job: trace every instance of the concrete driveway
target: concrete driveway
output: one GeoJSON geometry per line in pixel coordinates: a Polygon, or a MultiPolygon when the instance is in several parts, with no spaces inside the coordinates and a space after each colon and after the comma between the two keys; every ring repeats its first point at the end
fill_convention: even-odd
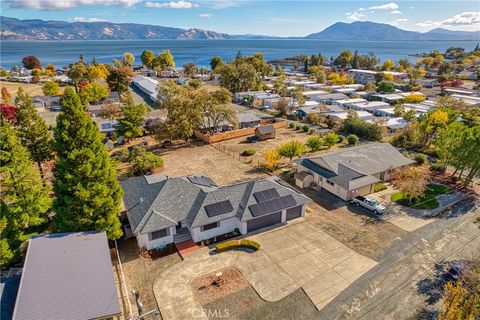
{"type": "Polygon", "coordinates": [[[164,271],[156,280],[153,288],[163,319],[191,319],[193,314],[197,319],[201,307],[194,299],[190,282],[195,278],[221,268],[231,266],[238,268],[261,297],[267,301],[276,301],[280,300],[301,287],[319,310],[364,273],[374,266],[376,262],[355,252],[321,230],[318,225],[301,218],[282,227],[247,237],[258,242],[263,246],[258,252],[250,253],[239,251],[232,251],[219,254],[212,254],[208,248],[203,248],[185,256],[185,260],[164,271]]]}

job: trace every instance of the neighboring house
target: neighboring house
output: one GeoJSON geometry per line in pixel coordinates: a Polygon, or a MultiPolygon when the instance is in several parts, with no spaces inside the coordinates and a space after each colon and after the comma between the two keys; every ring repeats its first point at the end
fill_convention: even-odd
{"type": "Polygon", "coordinates": [[[35,108],[42,108],[49,109],[53,111],[60,111],[61,109],[61,103],[60,105],[61,96],[34,96],[31,98],[33,104],[35,108]]]}
{"type": "Polygon", "coordinates": [[[349,106],[353,105],[351,104],[355,104],[364,103],[368,101],[362,98],[348,98],[350,99],[337,100],[332,103],[332,104],[337,105],[343,108],[344,109],[349,109],[349,106]]]}
{"type": "Polygon", "coordinates": [[[391,107],[390,106],[390,104],[380,101],[365,101],[361,102],[351,103],[345,106],[345,109],[349,109],[357,111],[361,111],[374,112],[378,109],[391,107]]]}
{"type": "Polygon", "coordinates": [[[248,112],[241,112],[237,113],[238,125],[239,128],[252,128],[257,126],[260,125],[261,120],[257,115],[252,112],[246,111],[248,112]]]}
{"type": "Polygon", "coordinates": [[[99,118],[93,118],[94,122],[96,123],[99,128],[99,130],[101,133],[110,134],[116,131],[116,127],[118,125],[118,121],[116,120],[111,120],[99,118]]]}
{"type": "Polygon", "coordinates": [[[408,78],[408,74],[404,72],[384,71],[365,70],[359,69],[350,69],[349,71],[348,69],[348,74],[354,78],[355,83],[364,84],[366,84],[370,82],[375,82],[375,76],[379,73],[387,74],[392,76],[397,79],[404,79],[408,78]]]}
{"type": "Polygon", "coordinates": [[[393,103],[399,102],[403,102],[404,96],[395,93],[392,93],[388,94],[375,94],[371,95],[371,98],[374,99],[385,102],[390,104],[393,103]]]}
{"type": "MultiPolygon", "coordinates": [[[[348,117],[348,112],[344,111],[342,112],[328,112],[324,113],[330,120],[340,122],[346,120],[348,117]]],[[[369,122],[371,122],[375,119],[374,115],[368,112],[364,111],[356,111],[356,113],[359,118],[369,122]]]]}
{"type": "Polygon", "coordinates": [[[344,94],[340,93],[326,93],[328,94],[324,94],[314,95],[310,96],[310,99],[319,103],[330,105],[335,103],[335,101],[349,99],[347,98],[349,97],[344,94]]]}
{"type": "Polygon", "coordinates": [[[402,129],[408,125],[408,121],[400,117],[396,117],[394,118],[390,118],[385,122],[382,125],[386,127],[388,131],[388,132],[393,133],[397,132],[398,130],[402,129]]]}
{"type": "Polygon", "coordinates": [[[258,126],[255,130],[255,136],[256,136],[261,140],[271,139],[275,138],[275,127],[272,125],[265,125],[261,126],[258,126]]]}
{"type": "Polygon", "coordinates": [[[141,66],[134,66],[133,69],[136,74],[142,76],[150,77],[154,77],[157,76],[157,72],[153,69],[151,69],[143,65],[141,66]]]}
{"type": "Polygon", "coordinates": [[[322,188],[347,201],[356,196],[362,195],[367,195],[373,192],[375,184],[381,181],[390,181],[392,170],[411,164],[415,162],[405,157],[396,149],[388,143],[373,143],[371,144],[353,147],[338,152],[334,152],[319,156],[304,158],[295,161],[297,164],[297,172],[295,176],[295,181],[297,186],[303,188],[314,186],[322,188]]]}
{"type": "Polygon", "coordinates": [[[140,247],[148,250],[164,246],[171,243],[177,243],[188,241],[198,242],[216,237],[236,230],[242,234],[273,226],[304,215],[305,211],[305,204],[312,200],[287,185],[278,178],[273,177],[241,183],[223,187],[218,187],[212,179],[205,175],[190,176],[177,178],[168,178],[163,174],[156,175],[137,177],[121,182],[124,192],[123,200],[130,227],[137,240],[140,247]]]}
{"type": "Polygon", "coordinates": [[[480,97],[476,96],[462,95],[458,94],[454,94],[450,96],[452,97],[452,98],[457,100],[462,101],[466,104],[472,106],[476,106],[480,105],[480,97]]]}
{"type": "Polygon", "coordinates": [[[106,100],[115,103],[119,103],[120,101],[120,96],[118,91],[111,91],[106,99],[106,100]]]}
{"type": "Polygon", "coordinates": [[[25,320],[40,319],[57,320],[120,319],[121,310],[115,282],[106,233],[102,232],[78,232],[74,233],[64,233],[35,236],[30,239],[12,320],[25,320]]]}
{"type": "Polygon", "coordinates": [[[142,76],[137,76],[132,79],[133,84],[140,90],[145,94],[154,102],[157,100],[157,93],[158,81],[154,79],[142,76]]]}

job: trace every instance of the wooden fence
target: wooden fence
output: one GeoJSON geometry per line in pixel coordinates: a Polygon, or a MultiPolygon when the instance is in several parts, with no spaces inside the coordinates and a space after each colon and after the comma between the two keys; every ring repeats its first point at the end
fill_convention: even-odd
{"type": "MultiPolygon", "coordinates": [[[[194,131],[194,135],[198,138],[210,144],[246,136],[250,136],[255,134],[255,128],[243,128],[224,132],[212,134],[213,135],[203,133],[199,131],[194,131]]],[[[288,126],[288,121],[284,120],[275,120],[275,122],[270,122],[267,120],[262,120],[260,125],[265,125],[272,124],[275,129],[284,128],[288,126]]]]}

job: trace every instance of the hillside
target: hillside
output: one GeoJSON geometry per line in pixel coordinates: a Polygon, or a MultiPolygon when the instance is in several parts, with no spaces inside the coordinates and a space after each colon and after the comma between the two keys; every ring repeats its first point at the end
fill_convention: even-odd
{"type": "MultiPolygon", "coordinates": [[[[161,26],[130,23],[93,22],[81,22],[47,21],[37,19],[29,20],[22,20],[0,16],[0,40],[111,40],[138,39],[142,40],[151,39],[175,39],[190,40],[199,39],[214,40],[237,39],[281,39],[281,37],[258,35],[233,35],[195,28],[185,29],[161,26]]],[[[371,22],[362,22],[358,21],[351,23],[337,22],[320,32],[307,35],[304,39],[333,40],[398,41],[432,40],[471,40],[480,41],[480,32],[453,31],[439,28],[423,33],[399,29],[391,25],[371,22]]],[[[296,37],[297,40],[303,37],[296,37]]]]}
{"type": "Polygon", "coordinates": [[[75,22],[32,20],[21,20],[13,18],[0,17],[1,31],[0,38],[3,40],[110,40],[133,39],[228,39],[232,37],[230,35],[199,29],[191,29],[187,30],[178,28],[130,23],[90,22],[75,22]]]}
{"type": "Polygon", "coordinates": [[[348,24],[349,23],[338,22],[332,25],[320,32],[311,34],[305,37],[307,39],[330,40],[355,40],[378,41],[389,41],[396,40],[400,41],[431,40],[480,40],[480,32],[451,31],[444,29],[434,29],[428,32],[423,33],[414,31],[403,30],[388,24],[383,24],[366,21],[364,22],[359,21],[348,24]]]}

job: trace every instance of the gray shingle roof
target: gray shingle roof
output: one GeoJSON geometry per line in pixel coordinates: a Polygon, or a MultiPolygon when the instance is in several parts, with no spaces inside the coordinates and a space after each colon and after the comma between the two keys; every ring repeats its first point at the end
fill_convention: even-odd
{"type": "Polygon", "coordinates": [[[180,221],[185,222],[185,226],[192,228],[235,217],[241,220],[246,221],[253,218],[247,206],[256,203],[254,192],[275,188],[280,196],[292,194],[298,205],[304,204],[312,200],[290,187],[282,184],[276,178],[269,178],[252,181],[219,188],[215,186],[206,187],[194,184],[187,177],[175,178],[165,181],[148,185],[145,181],[145,177],[138,177],[122,182],[122,186],[125,192],[124,201],[128,217],[134,233],[146,233],[169,227],[174,226],[180,221]],[[208,217],[205,206],[219,202],[229,200],[233,207],[232,211],[216,216],[208,217]],[[146,198],[138,205],[138,199],[142,196],[146,198]]]}
{"type": "Polygon", "coordinates": [[[267,134],[274,133],[275,131],[275,129],[273,125],[265,125],[261,126],[258,126],[256,129],[257,132],[262,135],[267,134]]]}
{"type": "Polygon", "coordinates": [[[326,178],[347,190],[352,190],[381,181],[373,175],[389,170],[414,163],[414,161],[405,157],[396,149],[388,143],[373,143],[371,144],[353,147],[340,151],[298,160],[298,163],[308,169],[326,178]]]}
{"type": "Polygon", "coordinates": [[[237,113],[238,122],[241,123],[260,122],[261,120],[259,117],[252,112],[241,112],[237,113]]]}
{"type": "Polygon", "coordinates": [[[54,320],[81,320],[101,318],[121,313],[118,297],[113,275],[109,249],[105,232],[80,232],[76,233],[51,234],[34,237],[30,240],[16,303],[13,318],[17,320],[45,319],[54,320]]]}
{"type": "Polygon", "coordinates": [[[345,150],[329,153],[324,155],[307,158],[312,162],[322,166],[323,163],[327,163],[334,173],[338,173],[338,164],[340,163],[352,169],[362,173],[371,175],[402,166],[414,163],[414,161],[403,156],[398,150],[388,143],[373,143],[371,144],[358,146],[349,148],[345,150]]]}

